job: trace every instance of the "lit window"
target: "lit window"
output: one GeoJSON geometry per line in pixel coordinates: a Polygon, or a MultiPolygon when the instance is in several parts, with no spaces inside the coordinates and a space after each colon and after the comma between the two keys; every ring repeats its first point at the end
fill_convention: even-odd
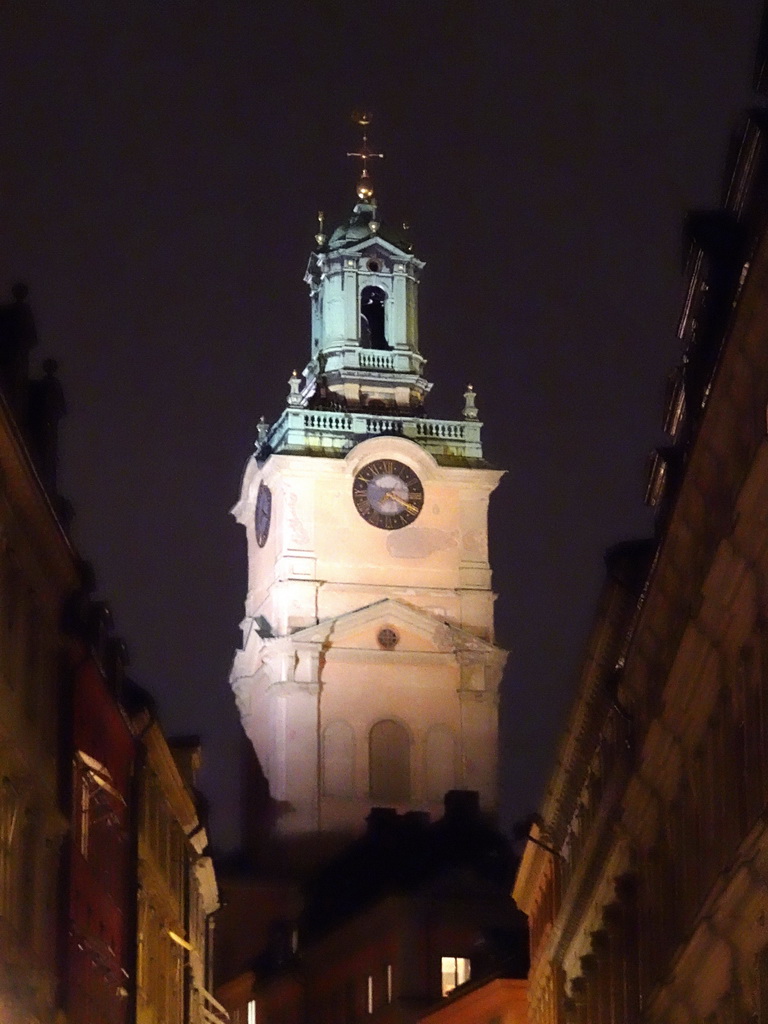
{"type": "Polygon", "coordinates": [[[248,1002],[247,1007],[247,1024],[256,1024],[256,1001],[252,999],[248,1002]]]}
{"type": "Polygon", "coordinates": [[[392,964],[386,964],[386,980],[387,1002],[389,1005],[392,1001],[393,995],[393,969],[392,964]]]}
{"type": "Polygon", "coordinates": [[[367,981],[367,1011],[369,1015],[373,1013],[374,998],[373,983],[373,976],[368,974],[367,981]]]}
{"type": "Polygon", "coordinates": [[[126,805],[123,795],[114,787],[109,769],[84,751],[76,750],[74,761],[74,797],[76,805],[74,811],[77,834],[76,838],[78,847],[84,858],[89,859],[92,851],[104,852],[107,848],[105,838],[114,827],[121,824],[121,817],[126,805]]]}
{"type": "Polygon", "coordinates": [[[469,980],[470,976],[470,962],[468,958],[460,957],[442,956],[441,961],[442,987],[442,995],[446,996],[458,986],[469,980]]]}

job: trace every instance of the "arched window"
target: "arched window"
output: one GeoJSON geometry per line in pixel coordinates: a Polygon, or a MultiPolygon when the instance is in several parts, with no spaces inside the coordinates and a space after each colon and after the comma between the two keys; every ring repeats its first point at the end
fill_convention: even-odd
{"type": "Polygon", "coordinates": [[[354,788],[354,738],[351,726],[343,721],[337,721],[328,725],[323,732],[322,754],[323,792],[326,796],[339,797],[352,797],[354,788]]]}
{"type": "Polygon", "coordinates": [[[371,285],[362,289],[360,300],[361,321],[360,330],[361,343],[363,347],[386,350],[390,347],[386,339],[385,324],[385,306],[387,295],[380,287],[371,285]]]}
{"type": "Polygon", "coordinates": [[[410,801],[410,740],[406,727],[392,720],[383,720],[374,724],[369,734],[370,796],[375,800],[397,803],[410,801]]]}
{"type": "Polygon", "coordinates": [[[427,733],[425,747],[426,789],[427,800],[435,802],[442,800],[446,792],[456,788],[456,774],[455,770],[456,748],[454,736],[449,727],[437,725],[430,728],[427,733]]]}

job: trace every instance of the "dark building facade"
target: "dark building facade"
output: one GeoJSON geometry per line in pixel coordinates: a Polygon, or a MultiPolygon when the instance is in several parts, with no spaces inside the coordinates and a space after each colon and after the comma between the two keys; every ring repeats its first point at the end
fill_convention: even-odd
{"type": "Polygon", "coordinates": [[[212,916],[218,906],[218,890],[192,778],[200,752],[187,741],[172,751],[160,727],[152,699],[125,676],[127,656],[124,644],[114,636],[108,607],[92,598],[95,581],[68,538],[69,505],[58,495],[56,478],[58,427],[66,408],[53,361],[45,362],[41,378],[30,378],[30,353],[38,339],[24,286],[15,286],[12,302],[0,305],[0,1021],[5,1024],[205,1024],[226,1019],[211,992],[212,916]],[[171,879],[175,887],[172,907],[161,902],[171,879]]]}
{"type": "Polygon", "coordinates": [[[511,856],[505,840],[479,811],[475,792],[455,791],[446,796],[446,815],[436,823],[419,813],[398,814],[394,809],[376,808],[369,814],[367,832],[318,872],[304,888],[304,907],[297,919],[274,923],[272,942],[248,969],[219,988],[219,997],[238,1024],[253,1024],[253,1018],[266,1024],[351,1024],[368,1020],[414,1024],[421,1014],[463,983],[503,967],[522,980],[527,966],[525,924],[508,895],[511,876],[511,856]]]}
{"type": "MultiPolygon", "coordinates": [[[[13,302],[0,305],[0,1019],[9,1024],[53,1021],[58,1008],[59,970],[57,958],[58,886],[62,842],[70,824],[59,801],[60,739],[57,728],[62,709],[60,671],[66,640],[61,628],[61,612],[70,594],[78,585],[77,559],[57,513],[58,499],[54,489],[45,486],[40,470],[42,451],[32,443],[33,416],[30,404],[29,353],[37,338],[24,287],[16,286],[13,302]]],[[[48,461],[55,465],[55,451],[48,451],[48,461]]]]}
{"type": "Polygon", "coordinates": [[[664,423],[670,441],[651,458],[648,497],[657,514],[655,538],[611,554],[606,583],[580,675],[576,698],[513,894],[529,916],[531,935],[530,1014],[533,1022],[762,1021],[768,1017],[768,549],[768,119],[761,108],[750,114],[734,145],[720,210],[691,214],[686,225],[687,258],[685,298],[678,329],[684,357],[670,378],[664,423]]]}
{"type": "Polygon", "coordinates": [[[65,843],[63,865],[63,952],[62,1003],[71,1024],[97,1024],[102,1021],[127,1022],[130,1008],[129,991],[133,974],[132,949],[135,926],[135,869],[131,838],[133,834],[132,793],[136,748],[136,740],[117,696],[123,681],[122,645],[108,637],[108,610],[102,605],[89,605],[89,622],[82,624],[92,633],[93,643],[73,636],[67,656],[64,720],[65,742],[62,775],[62,793],[65,812],[71,823],[65,843]]]}

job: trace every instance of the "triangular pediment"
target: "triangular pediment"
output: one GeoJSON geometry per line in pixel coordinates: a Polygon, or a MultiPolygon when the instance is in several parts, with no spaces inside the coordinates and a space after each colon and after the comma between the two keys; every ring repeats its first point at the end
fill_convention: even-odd
{"type": "Polygon", "coordinates": [[[319,645],[327,649],[382,650],[381,630],[392,630],[397,638],[396,649],[401,650],[440,653],[473,652],[491,659],[502,653],[499,648],[466,630],[451,624],[437,614],[393,598],[386,598],[372,604],[302,629],[291,634],[289,638],[292,644],[319,645]]]}
{"type": "Polygon", "coordinates": [[[422,261],[381,236],[377,235],[364,239],[353,245],[344,246],[344,254],[365,254],[369,256],[379,255],[411,262],[421,269],[424,265],[422,261]]]}

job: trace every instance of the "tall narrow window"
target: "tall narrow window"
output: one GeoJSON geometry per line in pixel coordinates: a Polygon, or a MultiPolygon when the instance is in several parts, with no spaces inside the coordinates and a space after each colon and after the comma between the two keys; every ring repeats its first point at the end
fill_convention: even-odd
{"type": "Polygon", "coordinates": [[[757,1020],[762,1024],[768,1020],[768,947],[764,947],[757,957],[758,995],[758,1007],[759,1013],[755,1015],[757,1020]]]}
{"type": "Polygon", "coordinates": [[[360,297],[361,327],[361,343],[363,347],[375,349],[389,349],[385,331],[385,306],[387,297],[385,292],[377,286],[368,286],[363,288],[360,297]]]}
{"type": "Polygon", "coordinates": [[[15,563],[8,561],[5,567],[4,592],[5,609],[4,622],[6,636],[2,645],[2,650],[6,658],[7,682],[14,690],[18,682],[20,649],[23,631],[20,627],[23,620],[21,614],[24,602],[23,595],[23,584],[22,575],[15,563]]]}
{"type": "Polygon", "coordinates": [[[247,1005],[247,1024],[256,1024],[256,1000],[250,999],[247,1005]]]}
{"type": "Polygon", "coordinates": [[[36,923],[36,898],[38,893],[37,856],[37,838],[40,831],[40,825],[37,814],[28,808],[26,813],[23,830],[21,837],[20,892],[18,928],[26,945],[34,938],[36,923]]]}
{"type": "Polygon", "coordinates": [[[356,998],[355,981],[348,981],[345,987],[344,994],[344,1018],[345,1024],[354,1024],[357,1018],[356,1005],[357,1001],[356,998]]]}
{"type": "Polygon", "coordinates": [[[410,739],[407,731],[403,725],[392,720],[383,720],[376,723],[371,729],[369,739],[370,773],[370,797],[375,800],[396,803],[406,802],[410,800],[410,739]]]}
{"type": "Polygon", "coordinates": [[[0,915],[11,917],[11,911],[17,900],[18,886],[17,882],[19,870],[17,847],[18,828],[17,823],[21,811],[20,794],[9,778],[5,777],[0,782],[0,915]]]}
{"type": "Polygon", "coordinates": [[[78,844],[80,851],[84,858],[88,860],[90,835],[91,797],[89,780],[86,773],[78,770],[76,776],[77,781],[78,801],[77,817],[78,823],[78,844]]]}
{"type": "Polygon", "coordinates": [[[393,964],[386,964],[386,991],[387,1003],[390,1004],[393,998],[393,964]]]}
{"type": "Polygon", "coordinates": [[[20,617],[19,625],[21,634],[20,647],[19,676],[24,682],[24,711],[29,721],[36,721],[41,687],[41,682],[39,677],[41,637],[44,633],[41,629],[40,616],[34,592],[30,589],[25,595],[23,612],[20,617]]]}
{"type": "Polygon", "coordinates": [[[442,995],[446,996],[458,986],[469,980],[470,976],[470,960],[464,957],[444,956],[441,959],[442,991],[442,995]]]}
{"type": "Polygon", "coordinates": [[[367,977],[367,1011],[369,1015],[373,1014],[374,1008],[374,989],[373,976],[369,974],[367,977]]]}
{"type": "Polygon", "coordinates": [[[323,792],[326,796],[339,797],[349,797],[353,796],[354,778],[354,735],[350,725],[342,720],[328,724],[323,733],[322,756],[323,792]]]}
{"type": "Polygon", "coordinates": [[[442,800],[446,792],[456,787],[456,743],[452,732],[447,726],[437,725],[428,729],[425,745],[425,758],[427,799],[434,802],[442,800]]]}

